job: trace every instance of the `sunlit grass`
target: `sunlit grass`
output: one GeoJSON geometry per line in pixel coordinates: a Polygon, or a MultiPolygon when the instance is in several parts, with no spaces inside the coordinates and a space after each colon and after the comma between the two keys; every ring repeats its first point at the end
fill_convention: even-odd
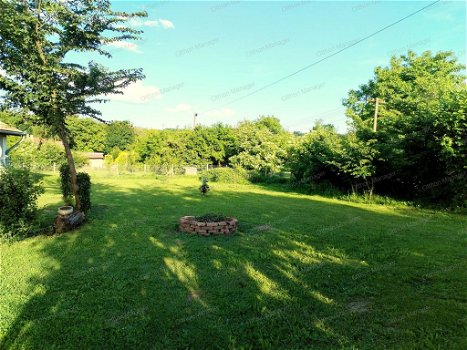
{"type": "MultiPolygon", "coordinates": [[[[444,213],[340,201],[335,199],[281,191],[274,187],[211,183],[211,192],[205,198],[198,193],[199,180],[190,177],[114,176],[93,173],[93,206],[86,225],[77,231],[57,236],[40,236],[6,244],[1,247],[0,348],[123,348],[194,348],[423,348],[465,348],[466,306],[466,217],[444,213]],[[206,238],[176,232],[177,220],[184,215],[201,215],[212,211],[239,218],[239,231],[231,236],[206,238]]],[[[39,200],[45,218],[52,218],[61,201],[57,177],[49,175],[42,178],[47,191],[39,200]]]]}

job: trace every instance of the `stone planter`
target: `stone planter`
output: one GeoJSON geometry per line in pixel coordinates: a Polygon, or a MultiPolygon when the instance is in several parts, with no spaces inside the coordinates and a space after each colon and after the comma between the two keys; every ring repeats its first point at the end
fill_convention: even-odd
{"type": "Polygon", "coordinates": [[[58,209],[58,214],[62,216],[67,216],[73,213],[74,209],[72,206],[63,206],[58,209]]]}
{"type": "Polygon", "coordinates": [[[236,231],[237,227],[238,219],[231,217],[227,217],[224,221],[214,222],[208,222],[196,221],[195,216],[185,216],[180,218],[180,222],[179,227],[180,231],[190,233],[196,233],[203,236],[218,235],[223,235],[230,234],[236,231]]]}

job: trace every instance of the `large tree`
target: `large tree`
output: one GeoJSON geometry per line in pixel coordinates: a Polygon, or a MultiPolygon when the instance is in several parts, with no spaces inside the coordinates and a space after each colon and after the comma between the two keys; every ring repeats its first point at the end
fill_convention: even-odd
{"type": "Polygon", "coordinates": [[[116,148],[120,150],[128,150],[130,144],[134,141],[135,137],[135,131],[133,125],[128,121],[112,121],[107,127],[106,137],[105,144],[105,152],[108,153],[112,152],[112,150],[116,148]]]}
{"type": "Polygon", "coordinates": [[[457,205],[466,205],[467,183],[465,176],[467,169],[466,157],[467,151],[467,90],[464,66],[458,62],[454,54],[450,52],[441,52],[434,54],[428,51],[418,55],[412,52],[392,59],[387,67],[377,67],[373,78],[355,90],[351,90],[344,104],[348,107],[347,114],[351,119],[351,123],[359,138],[366,142],[372,140],[374,146],[380,154],[379,160],[375,163],[377,177],[386,179],[377,185],[384,191],[394,194],[428,199],[434,201],[455,201],[457,205]],[[385,100],[379,109],[377,131],[372,130],[375,107],[374,98],[385,100]]]}
{"type": "Polygon", "coordinates": [[[72,148],[79,151],[92,152],[103,152],[105,148],[105,143],[107,134],[106,131],[106,125],[91,118],[68,117],[67,120],[67,129],[69,130],[72,141],[72,148]]]}
{"type": "Polygon", "coordinates": [[[283,164],[286,158],[291,136],[289,133],[282,131],[283,129],[278,119],[273,117],[261,117],[254,121],[247,121],[241,122],[236,130],[238,142],[236,154],[230,158],[231,165],[240,166],[248,170],[254,170],[263,175],[269,175],[279,170],[283,164]]]}
{"type": "Polygon", "coordinates": [[[78,211],[80,206],[74,161],[70,148],[70,139],[65,120],[71,115],[83,115],[99,118],[100,112],[91,106],[93,102],[104,102],[106,94],[123,93],[120,91],[131,83],[144,78],[141,69],[111,71],[92,61],[85,66],[74,62],[70,62],[68,58],[70,53],[95,53],[109,57],[110,53],[105,50],[105,45],[118,41],[138,39],[140,31],[124,26],[125,22],[131,18],[145,16],[145,12],[131,13],[116,12],[111,9],[110,0],[22,0],[0,0],[0,89],[7,91],[0,102],[9,108],[26,110],[29,120],[38,125],[44,125],[54,134],[58,135],[63,143],[71,175],[72,187],[78,211]]]}

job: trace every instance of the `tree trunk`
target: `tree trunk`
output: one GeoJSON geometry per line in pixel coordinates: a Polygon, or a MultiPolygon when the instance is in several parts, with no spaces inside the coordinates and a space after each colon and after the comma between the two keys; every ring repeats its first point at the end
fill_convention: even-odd
{"type": "Polygon", "coordinates": [[[68,165],[69,167],[71,179],[72,191],[75,198],[75,206],[77,211],[81,211],[81,207],[80,198],[78,191],[77,176],[76,170],[72,153],[69,145],[68,138],[64,124],[61,124],[59,130],[59,135],[64,146],[68,165]]]}
{"type": "Polygon", "coordinates": [[[372,198],[374,186],[373,178],[370,178],[371,182],[371,186],[368,182],[367,178],[365,176],[364,180],[365,179],[366,184],[370,198],[372,198]]]}

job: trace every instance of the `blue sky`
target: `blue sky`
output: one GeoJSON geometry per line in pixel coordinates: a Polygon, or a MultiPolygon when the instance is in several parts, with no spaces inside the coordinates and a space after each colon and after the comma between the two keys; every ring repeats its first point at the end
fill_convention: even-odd
{"type": "Polygon", "coordinates": [[[123,96],[113,96],[108,103],[98,106],[106,120],[130,120],[136,127],[169,128],[191,126],[194,111],[199,114],[198,121],[205,125],[221,122],[233,125],[244,119],[254,119],[263,114],[277,116],[288,130],[308,131],[318,118],[333,124],[341,131],[346,130],[346,120],[341,102],[349,90],[370,79],[375,66],[387,64],[392,54],[404,54],[409,48],[417,52],[447,50],[455,51],[461,62],[466,63],[466,1],[443,1],[369,39],[362,42],[292,77],[243,99],[242,97],[333,53],[431,3],[424,1],[312,1],[285,2],[273,1],[233,1],[223,2],[162,0],[164,1],[113,1],[114,10],[133,11],[148,11],[148,17],[130,24],[145,31],[140,41],[121,43],[110,48],[113,59],[100,58],[96,59],[111,68],[143,68],[147,79],[129,87],[123,96]]]}

